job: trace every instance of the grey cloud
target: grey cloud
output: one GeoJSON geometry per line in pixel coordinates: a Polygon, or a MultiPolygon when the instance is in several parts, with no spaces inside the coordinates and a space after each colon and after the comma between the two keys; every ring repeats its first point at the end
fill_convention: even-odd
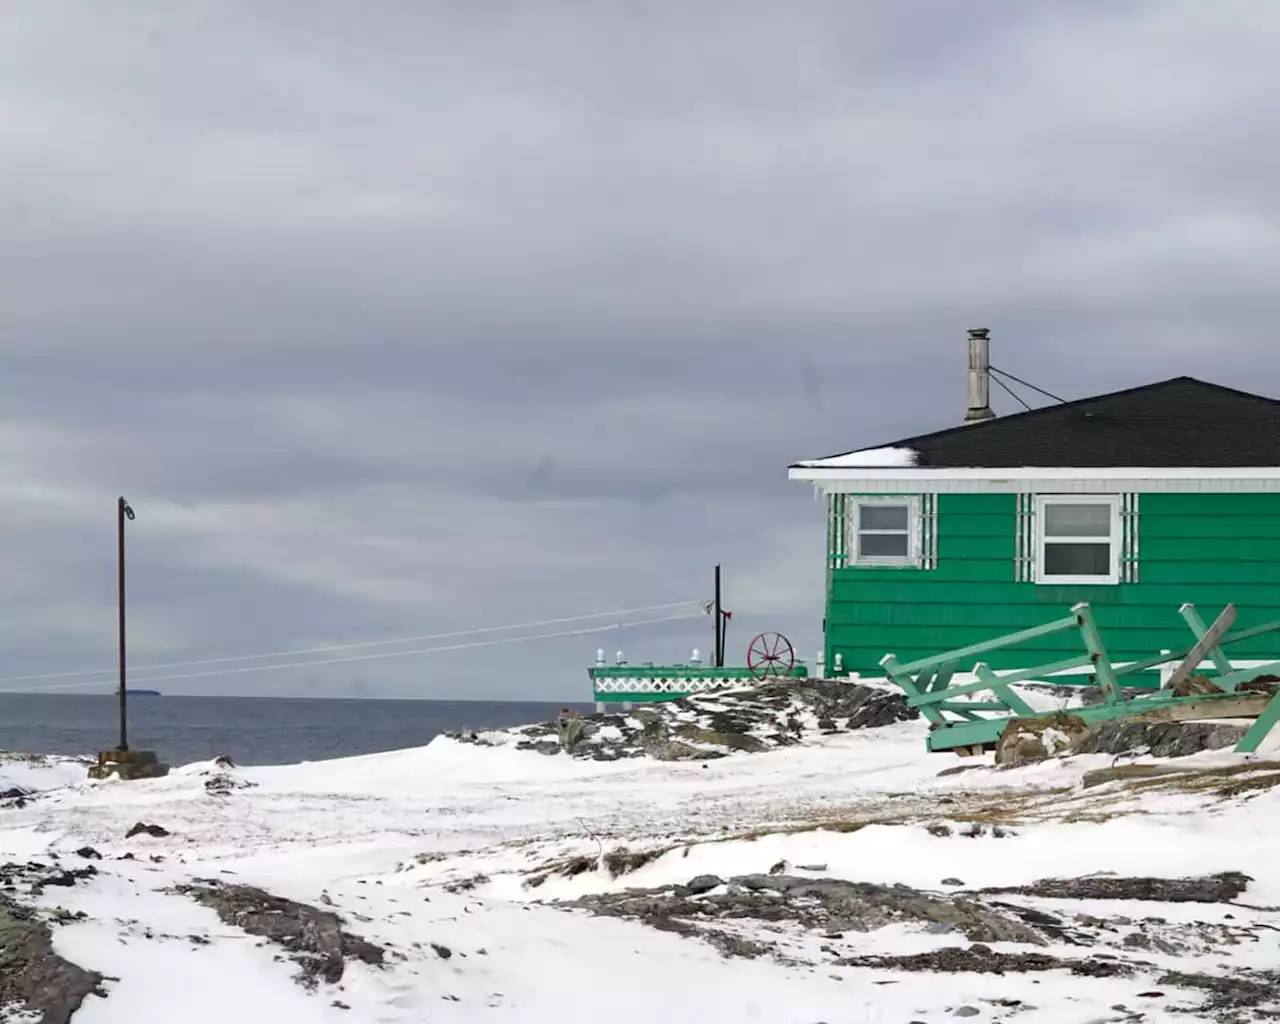
{"type": "MultiPolygon", "coordinates": [[[[707,595],[711,563],[724,561],[742,647],[751,628],[781,628],[811,651],[821,620],[823,526],[810,494],[784,480],[787,463],[953,424],[963,409],[964,328],[991,326],[996,363],[1070,398],[1183,372],[1280,395],[1274,346],[1276,227],[1276,11],[1250,2],[795,4],[695,4],[245,3],[133,4],[113,9],[27,0],[9,5],[0,50],[0,262],[6,390],[0,429],[0,491],[9,507],[12,568],[0,589],[9,675],[111,663],[113,498],[124,490],[140,512],[132,531],[139,658],[178,660],[460,629],[707,595]]],[[[706,644],[701,618],[619,640],[607,634],[294,672],[175,682],[213,692],[359,692],[574,697],[596,645],[667,658],[706,644]]]]}

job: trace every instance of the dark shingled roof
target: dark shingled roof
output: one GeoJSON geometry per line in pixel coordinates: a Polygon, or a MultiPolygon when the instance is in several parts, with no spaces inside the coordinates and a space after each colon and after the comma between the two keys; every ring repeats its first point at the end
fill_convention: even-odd
{"type": "Polygon", "coordinates": [[[1099,396],[1054,405],[880,445],[917,450],[917,468],[1100,467],[1201,468],[1280,467],[1280,401],[1184,376],[1099,396]]]}

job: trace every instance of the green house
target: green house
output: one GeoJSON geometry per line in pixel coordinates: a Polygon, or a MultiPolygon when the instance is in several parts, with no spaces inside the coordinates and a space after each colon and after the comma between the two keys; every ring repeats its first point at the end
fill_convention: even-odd
{"type": "MultiPolygon", "coordinates": [[[[987,331],[970,332],[969,411],[960,426],[792,465],[790,478],[811,484],[825,497],[828,541],[823,652],[828,674],[883,675],[879,662],[889,652],[905,663],[1050,622],[1080,602],[1089,602],[1113,662],[1122,664],[1186,645],[1187,631],[1178,608],[1192,602],[1211,617],[1233,603],[1241,628],[1280,618],[1280,401],[1185,377],[999,417],[990,412],[987,331]]],[[[1079,639],[1059,632],[983,658],[995,670],[1027,668],[1079,653],[1079,639]]],[[[1241,667],[1280,659],[1280,633],[1242,640],[1232,653],[1241,667]]],[[[1159,686],[1156,673],[1135,673],[1135,685],[1159,686]]]]}

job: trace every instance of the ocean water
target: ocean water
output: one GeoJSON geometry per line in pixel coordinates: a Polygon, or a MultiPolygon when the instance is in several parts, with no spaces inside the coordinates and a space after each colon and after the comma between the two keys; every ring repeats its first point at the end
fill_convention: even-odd
{"type": "MultiPolygon", "coordinates": [[[[162,760],[175,766],[226,754],[240,764],[284,764],[364,754],[424,745],[442,732],[457,729],[499,728],[553,720],[561,706],[590,711],[590,706],[541,703],[410,700],[249,698],[231,697],[138,696],[128,701],[130,747],[155,750],[162,760]]],[[[90,755],[118,744],[118,704],[114,696],[50,694],[0,693],[0,750],[78,755],[90,755]]]]}

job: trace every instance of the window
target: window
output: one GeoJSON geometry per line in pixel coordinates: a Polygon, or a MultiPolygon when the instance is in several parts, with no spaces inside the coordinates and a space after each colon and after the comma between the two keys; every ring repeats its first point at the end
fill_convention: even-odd
{"type": "Polygon", "coordinates": [[[913,497],[871,498],[853,498],[854,507],[851,525],[853,564],[873,566],[902,566],[919,564],[919,516],[918,499],[913,497]]]}
{"type": "Polygon", "coordinates": [[[1036,578],[1038,583],[1059,584],[1117,584],[1120,577],[1120,495],[1057,495],[1037,498],[1036,516],[1038,531],[1036,578]]]}

